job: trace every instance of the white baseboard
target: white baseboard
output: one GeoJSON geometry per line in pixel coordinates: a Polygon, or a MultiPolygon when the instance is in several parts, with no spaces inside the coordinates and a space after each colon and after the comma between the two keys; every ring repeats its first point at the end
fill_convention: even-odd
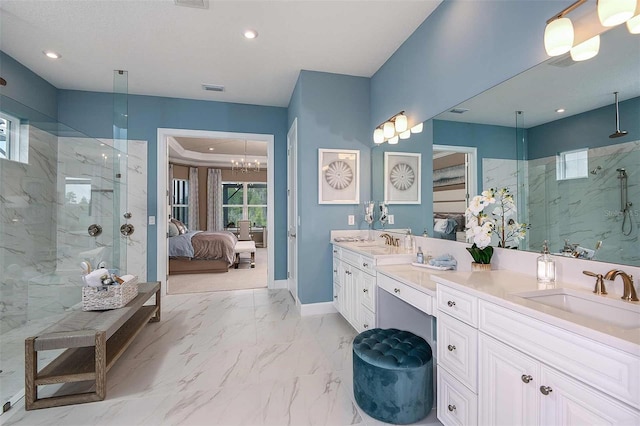
{"type": "Polygon", "coordinates": [[[288,284],[287,280],[274,280],[271,289],[286,289],[288,288],[288,284]]]}
{"type": "Polygon", "coordinates": [[[328,314],[337,312],[332,302],[322,302],[324,303],[299,304],[300,316],[308,316],[315,315],[328,314]]]}

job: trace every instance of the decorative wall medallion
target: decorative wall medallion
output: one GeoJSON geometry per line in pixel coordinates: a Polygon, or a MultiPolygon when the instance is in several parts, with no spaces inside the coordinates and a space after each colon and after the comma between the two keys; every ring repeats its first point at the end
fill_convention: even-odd
{"type": "Polygon", "coordinates": [[[353,180],[354,176],[352,169],[347,163],[341,160],[330,162],[325,173],[325,180],[331,187],[338,190],[342,190],[348,187],[353,180]]]}
{"type": "Polygon", "coordinates": [[[415,173],[412,167],[405,163],[397,163],[392,169],[390,173],[390,180],[393,186],[397,189],[401,191],[406,191],[414,184],[415,180],[415,173]]]}

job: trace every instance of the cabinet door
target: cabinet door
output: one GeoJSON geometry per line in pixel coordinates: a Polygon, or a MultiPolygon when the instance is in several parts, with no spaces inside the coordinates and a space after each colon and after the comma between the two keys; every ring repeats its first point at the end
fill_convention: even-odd
{"type": "Polygon", "coordinates": [[[537,425],[539,421],[538,405],[539,397],[540,366],[539,362],[508,346],[492,338],[480,333],[479,340],[479,391],[478,395],[479,425],[537,425]]]}
{"type": "Polygon", "coordinates": [[[470,388],[473,392],[477,392],[477,364],[478,334],[477,330],[462,322],[445,314],[438,316],[437,327],[438,345],[437,343],[438,365],[445,368],[464,384],[470,388]]]}
{"type": "Polygon", "coordinates": [[[334,281],[333,286],[333,305],[334,307],[337,311],[338,312],[342,314],[342,309],[341,305],[342,299],[342,287],[339,283],[334,281]]]}
{"type": "Polygon", "coordinates": [[[340,265],[341,261],[337,258],[333,256],[333,282],[338,284],[341,285],[342,283],[342,275],[340,274],[340,270],[341,266],[340,265]]]}
{"type": "Polygon", "coordinates": [[[375,300],[376,294],[376,281],[375,277],[368,274],[369,273],[362,272],[359,276],[360,285],[358,286],[360,290],[361,294],[361,305],[366,308],[373,312],[377,311],[376,310],[375,300]]]}
{"type": "Polygon", "coordinates": [[[548,366],[542,366],[541,375],[538,388],[540,393],[541,409],[541,424],[546,425],[580,426],[585,425],[640,425],[640,414],[626,405],[548,366]]]}
{"type": "Polygon", "coordinates": [[[356,325],[354,314],[354,291],[352,267],[344,262],[341,262],[342,288],[343,297],[341,305],[343,315],[352,326],[356,325]]]}

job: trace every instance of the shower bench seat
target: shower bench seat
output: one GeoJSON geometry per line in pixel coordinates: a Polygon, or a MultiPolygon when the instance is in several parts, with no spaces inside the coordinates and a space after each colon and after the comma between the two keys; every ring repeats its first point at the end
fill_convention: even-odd
{"type": "Polygon", "coordinates": [[[106,396],[106,374],[119,358],[147,323],[160,321],[161,298],[159,282],[139,283],[138,295],[128,304],[122,308],[104,311],[74,311],[65,316],[57,323],[49,327],[36,336],[25,339],[25,409],[29,410],[104,400],[106,396]],[[38,386],[60,384],[86,381],[95,382],[94,389],[88,392],[84,389],[79,392],[50,397],[38,398],[38,386]],[[42,369],[38,371],[38,351],[66,349],[42,369]],[[149,306],[144,304],[155,294],[155,304],[149,306]]]}

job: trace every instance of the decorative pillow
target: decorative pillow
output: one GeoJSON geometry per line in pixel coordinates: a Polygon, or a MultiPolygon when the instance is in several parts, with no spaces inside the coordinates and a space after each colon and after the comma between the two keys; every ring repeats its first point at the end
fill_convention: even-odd
{"type": "Polygon", "coordinates": [[[448,221],[447,219],[435,219],[434,222],[434,231],[443,233],[446,232],[448,221]]]}
{"type": "Polygon", "coordinates": [[[173,237],[179,235],[179,231],[177,227],[174,223],[170,221],[168,224],[168,231],[169,237],[173,237]]]}
{"type": "Polygon", "coordinates": [[[188,231],[186,226],[180,221],[176,219],[171,219],[171,221],[177,228],[180,235],[184,234],[188,231]]]}

